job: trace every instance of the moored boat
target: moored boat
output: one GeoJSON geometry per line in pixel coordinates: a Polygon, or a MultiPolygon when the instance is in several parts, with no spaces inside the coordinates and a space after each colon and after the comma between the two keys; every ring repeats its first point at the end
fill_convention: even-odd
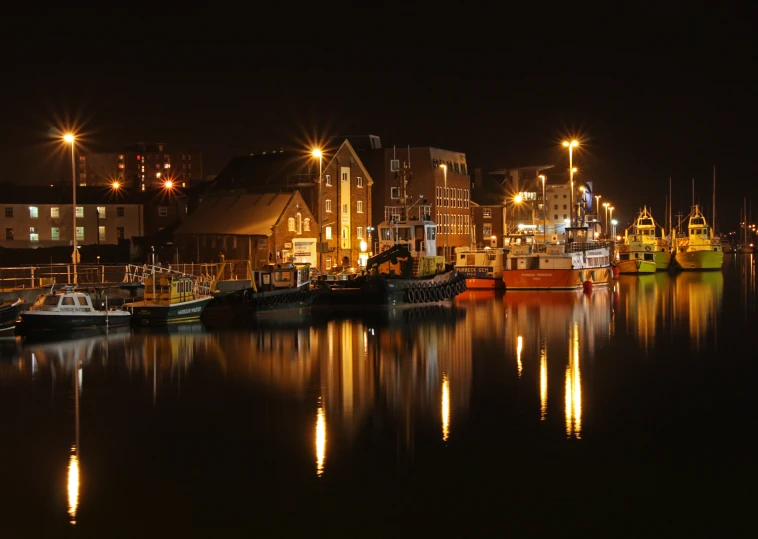
{"type": "Polygon", "coordinates": [[[13,332],[15,328],[20,315],[21,309],[25,302],[21,297],[15,300],[7,300],[0,302],[0,334],[4,334],[8,332],[13,332]]]}
{"type": "Polygon", "coordinates": [[[724,256],[720,238],[714,235],[712,227],[708,226],[707,222],[698,205],[695,205],[688,218],[687,236],[679,238],[676,249],[675,260],[680,269],[685,271],[708,270],[721,270],[724,256]]]}
{"type": "Polygon", "coordinates": [[[123,326],[129,325],[132,317],[131,313],[121,307],[110,307],[105,303],[98,297],[92,298],[95,293],[84,290],[79,290],[72,286],[66,286],[57,292],[53,286],[50,291],[39,295],[32,306],[20,313],[20,321],[16,328],[16,334],[25,335],[38,332],[68,331],[94,328],[103,328],[123,326]]]}
{"type": "Polygon", "coordinates": [[[670,262],[670,251],[668,247],[668,242],[665,238],[656,236],[657,228],[655,221],[645,206],[640,212],[632,225],[626,229],[623,240],[617,244],[617,259],[615,264],[621,274],[645,274],[667,269],[670,262]]]}
{"type": "Polygon", "coordinates": [[[146,274],[144,281],[144,294],[140,300],[124,303],[124,307],[133,315],[132,323],[136,325],[159,325],[169,323],[199,320],[206,306],[214,299],[210,291],[211,286],[210,281],[205,278],[187,274],[160,267],[152,266],[146,274]]]}
{"type": "Polygon", "coordinates": [[[228,260],[220,263],[212,294],[214,299],[204,312],[204,318],[220,316],[224,317],[229,315],[240,316],[259,315],[264,313],[307,309],[311,307],[315,299],[326,290],[326,285],[315,287],[310,275],[310,264],[289,262],[280,264],[269,264],[260,268],[253,269],[247,260],[228,260]]]}
{"type": "Polygon", "coordinates": [[[459,247],[455,253],[455,269],[465,276],[467,289],[471,290],[478,289],[489,289],[502,290],[506,288],[502,276],[508,250],[501,248],[492,248],[474,249],[466,247],[459,247]]]}
{"type": "Polygon", "coordinates": [[[612,281],[611,242],[603,241],[588,241],[588,227],[566,227],[568,241],[555,243],[511,243],[503,274],[506,291],[515,290],[569,290],[587,288],[594,286],[606,286],[612,281]]]}

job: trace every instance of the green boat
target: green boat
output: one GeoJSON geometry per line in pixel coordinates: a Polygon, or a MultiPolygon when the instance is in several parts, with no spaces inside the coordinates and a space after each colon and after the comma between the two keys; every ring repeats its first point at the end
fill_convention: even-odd
{"type": "Polygon", "coordinates": [[[125,308],[132,314],[132,325],[158,325],[199,320],[206,306],[213,300],[213,296],[210,292],[210,286],[203,278],[166,269],[153,267],[151,272],[144,279],[144,294],[141,300],[123,304],[125,308]]]}

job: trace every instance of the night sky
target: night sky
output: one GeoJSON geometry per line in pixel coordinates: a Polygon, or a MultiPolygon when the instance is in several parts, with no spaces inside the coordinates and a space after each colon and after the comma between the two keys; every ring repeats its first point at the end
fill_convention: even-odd
{"type": "Polygon", "coordinates": [[[6,52],[15,51],[4,69],[1,143],[3,180],[43,185],[71,177],[63,147],[50,136],[56,128],[77,127],[89,151],[117,151],[129,141],[159,141],[203,152],[205,175],[217,173],[231,156],[302,145],[334,133],[379,135],[384,147],[431,146],[466,153],[469,167],[488,170],[539,164],[568,168],[568,154],[559,141],[574,135],[583,144],[574,154],[580,178],[593,180],[596,193],[615,204],[620,223],[626,227],[644,204],[661,223],[672,178],[674,213],[690,211],[693,177],[696,199],[710,214],[715,164],[718,228],[735,229],[744,197],[758,203],[754,164],[747,158],[757,149],[753,41],[749,13],[723,3],[720,12],[693,13],[636,5],[637,14],[574,12],[575,19],[510,18],[500,24],[493,13],[482,12],[481,17],[416,13],[400,19],[377,4],[366,19],[356,7],[349,21],[339,10],[291,19],[262,17],[191,20],[175,16],[153,20],[122,15],[97,20],[85,19],[87,31],[73,32],[48,20],[44,32],[17,32],[2,39],[6,52]]]}

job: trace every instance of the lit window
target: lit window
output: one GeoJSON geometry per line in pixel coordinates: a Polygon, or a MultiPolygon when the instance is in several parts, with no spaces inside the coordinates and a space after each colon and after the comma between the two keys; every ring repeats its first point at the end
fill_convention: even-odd
{"type": "Polygon", "coordinates": [[[295,219],[291,217],[289,218],[288,219],[288,231],[293,232],[295,231],[295,219]]]}
{"type": "Polygon", "coordinates": [[[483,217],[487,218],[491,218],[491,208],[483,208],[483,217]]]}
{"type": "Polygon", "coordinates": [[[348,180],[348,174],[347,172],[343,172],[342,175],[342,182],[347,182],[348,180]]]}
{"type": "Polygon", "coordinates": [[[303,221],[303,230],[306,231],[310,231],[310,218],[305,218],[303,221]]]}
{"type": "Polygon", "coordinates": [[[105,219],[106,215],[106,207],[97,207],[97,214],[99,219],[105,219]]]}
{"type": "Polygon", "coordinates": [[[39,236],[37,227],[30,227],[30,241],[33,242],[38,242],[39,240],[39,236]]]}
{"type": "Polygon", "coordinates": [[[59,207],[52,207],[50,210],[50,217],[53,218],[59,218],[60,216],[60,211],[59,207]]]}
{"type": "Polygon", "coordinates": [[[331,226],[327,226],[326,228],[325,226],[325,236],[327,240],[333,239],[332,238],[332,228],[331,226]]]}
{"type": "Polygon", "coordinates": [[[327,186],[331,186],[332,184],[331,176],[329,175],[325,175],[325,183],[327,186]]]}
{"type": "Polygon", "coordinates": [[[358,200],[356,204],[356,212],[359,213],[363,213],[363,202],[364,201],[358,200]]]}
{"type": "Polygon", "coordinates": [[[59,227],[51,227],[51,239],[54,241],[59,241],[60,239],[60,232],[59,227]]]}
{"type": "Polygon", "coordinates": [[[84,208],[82,207],[77,206],[76,209],[76,218],[84,218],[84,208]]]}
{"type": "Polygon", "coordinates": [[[356,179],[358,188],[362,188],[363,186],[363,181],[362,177],[357,177],[356,179]]]}
{"type": "Polygon", "coordinates": [[[106,227],[104,226],[99,226],[98,229],[99,242],[105,242],[106,238],[106,227]]]}
{"type": "Polygon", "coordinates": [[[325,211],[330,213],[331,211],[332,213],[332,201],[330,200],[326,200],[325,203],[325,211]]]}
{"type": "Polygon", "coordinates": [[[81,242],[84,241],[84,234],[85,230],[84,227],[76,227],[76,240],[81,242]]]}
{"type": "Polygon", "coordinates": [[[348,204],[344,203],[342,206],[342,213],[348,213],[348,204]]]}
{"type": "Polygon", "coordinates": [[[363,239],[363,227],[357,227],[356,230],[356,238],[359,239],[363,239]]]}
{"type": "Polygon", "coordinates": [[[170,169],[171,167],[170,163],[165,163],[164,165],[164,169],[170,169]]]}
{"type": "Polygon", "coordinates": [[[38,207],[29,207],[30,217],[30,218],[34,219],[38,218],[38,207]]]}

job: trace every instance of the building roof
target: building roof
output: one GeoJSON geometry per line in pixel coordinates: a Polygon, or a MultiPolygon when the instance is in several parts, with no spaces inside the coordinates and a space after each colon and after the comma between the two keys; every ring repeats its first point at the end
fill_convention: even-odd
{"type": "Polygon", "coordinates": [[[479,206],[503,206],[506,195],[505,189],[501,182],[489,175],[483,175],[481,179],[481,185],[471,191],[471,201],[476,203],[479,206]]]}
{"type": "MultiPolygon", "coordinates": [[[[110,186],[77,186],[76,191],[77,205],[98,204],[126,204],[167,204],[171,196],[186,196],[188,189],[177,190],[173,195],[164,189],[155,189],[144,191],[129,189],[121,189],[114,191],[110,186]]],[[[0,204],[15,204],[68,205],[72,204],[72,186],[55,185],[51,186],[33,186],[9,184],[0,184],[0,204]]]]}
{"type": "Polygon", "coordinates": [[[213,234],[256,235],[267,236],[271,234],[271,229],[277,222],[285,209],[295,196],[300,196],[298,191],[287,193],[255,193],[239,190],[240,191],[211,192],[192,214],[188,215],[174,233],[178,235],[202,235],[213,234]]]}
{"type": "Polygon", "coordinates": [[[318,161],[310,155],[304,151],[280,150],[268,153],[246,155],[232,158],[216,177],[213,186],[213,190],[224,190],[243,189],[259,192],[270,192],[283,190],[290,178],[299,177],[305,182],[316,182],[318,175],[318,161]],[[313,167],[315,161],[315,171],[313,167]]]}

